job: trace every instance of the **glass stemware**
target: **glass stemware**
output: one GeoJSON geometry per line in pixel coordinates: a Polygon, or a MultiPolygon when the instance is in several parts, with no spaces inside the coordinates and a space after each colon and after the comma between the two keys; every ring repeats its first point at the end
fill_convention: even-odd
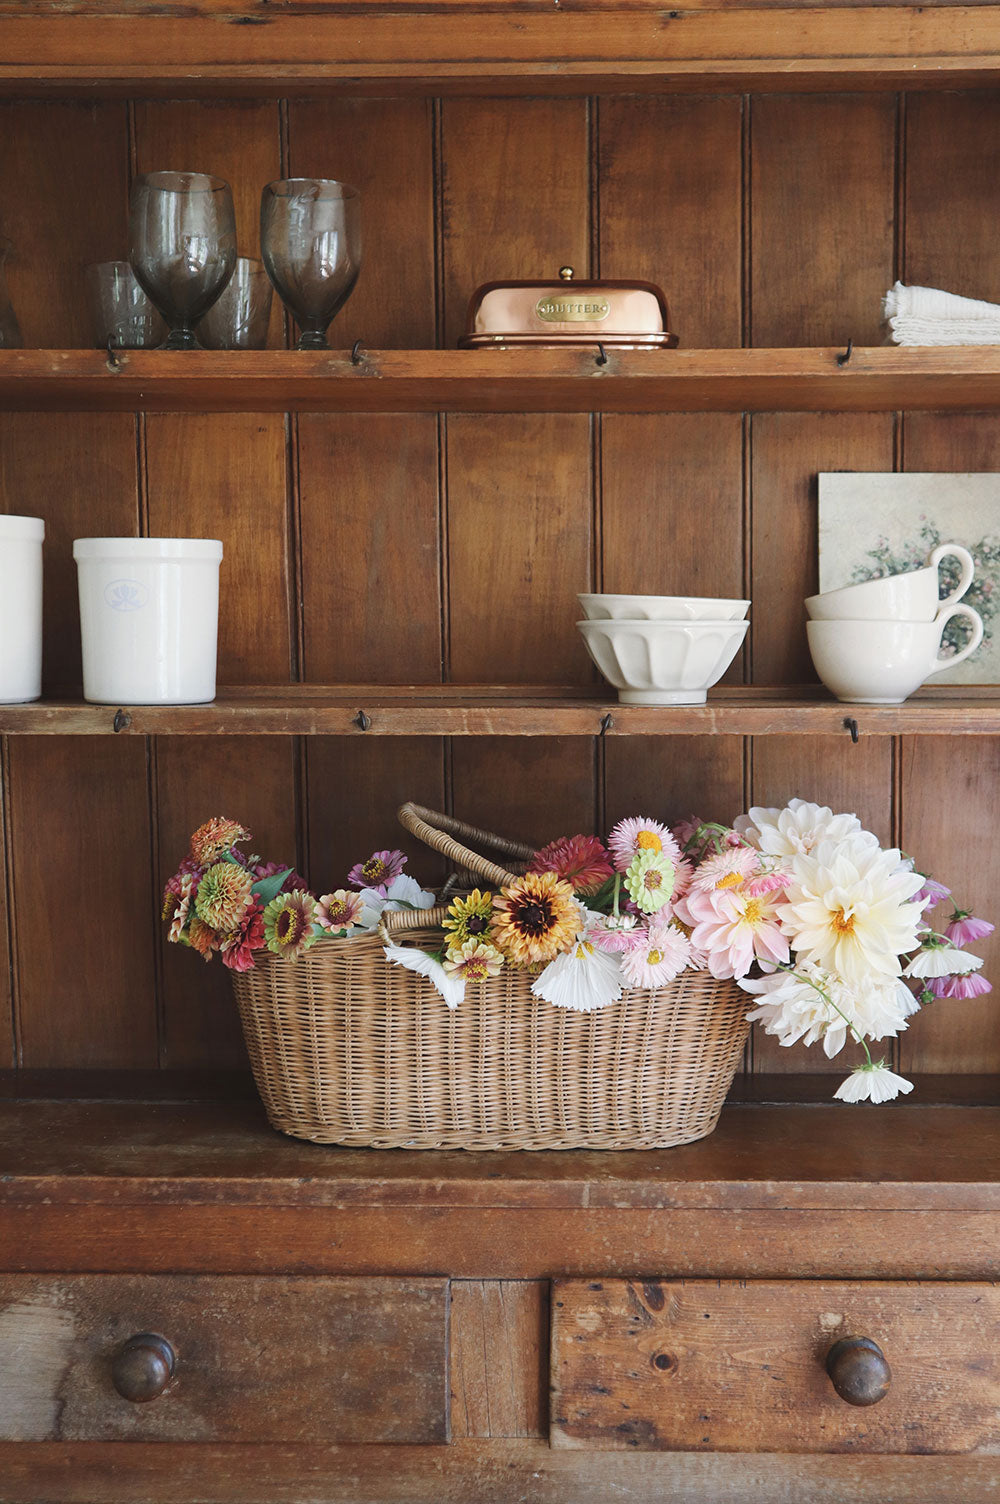
{"type": "Polygon", "coordinates": [[[199,173],[163,171],[141,176],[134,181],[130,202],[129,259],[138,282],[166,321],[170,331],[163,349],[200,348],[192,328],[223,292],[236,264],[236,235],[233,203],[229,184],[218,178],[199,173]]]}
{"type": "Polygon", "coordinates": [[[333,180],[300,178],[275,181],[265,186],[262,193],[260,231],[262,257],[274,287],[300,327],[297,349],[328,349],[327,328],[354,288],[361,266],[360,195],[355,188],[333,180]]]}

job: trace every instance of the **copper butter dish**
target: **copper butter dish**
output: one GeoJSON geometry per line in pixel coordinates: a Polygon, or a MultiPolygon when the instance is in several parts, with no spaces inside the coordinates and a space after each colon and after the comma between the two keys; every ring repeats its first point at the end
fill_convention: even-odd
{"type": "Polygon", "coordinates": [[[470,303],[466,332],[459,342],[461,348],[586,345],[600,344],[613,349],[676,348],[678,335],[669,332],[669,315],[663,291],[651,282],[616,280],[576,280],[572,266],[560,268],[558,282],[516,281],[487,283],[478,289],[470,303]]]}

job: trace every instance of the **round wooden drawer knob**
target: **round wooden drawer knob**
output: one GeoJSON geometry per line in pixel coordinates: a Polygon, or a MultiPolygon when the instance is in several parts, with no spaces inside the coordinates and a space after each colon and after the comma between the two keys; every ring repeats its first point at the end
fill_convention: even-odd
{"type": "Polygon", "coordinates": [[[112,1360],[112,1379],[117,1392],[125,1399],[136,1403],[149,1401],[158,1397],[167,1386],[174,1372],[175,1354],[169,1342],[157,1334],[141,1333],[130,1337],[112,1360]]]}
{"type": "Polygon", "coordinates": [[[879,1346],[868,1337],[845,1337],[834,1344],[827,1353],[826,1368],[837,1394],[848,1403],[857,1406],[867,1406],[880,1402],[887,1394],[891,1381],[891,1368],[879,1346]]]}

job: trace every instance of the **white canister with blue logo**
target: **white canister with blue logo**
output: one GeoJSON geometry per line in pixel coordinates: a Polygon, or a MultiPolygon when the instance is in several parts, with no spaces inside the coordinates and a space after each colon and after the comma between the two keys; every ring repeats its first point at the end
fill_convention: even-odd
{"type": "Polygon", "coordinates": [[[87,538],[74,541],[73,554],[77,563],[82,635],[84,696],[87,701],[118,704],[188,704],[208,702],[215,698],[219,568],[224,553],[221,541],[212,539],[136,538],[87,538]]]}

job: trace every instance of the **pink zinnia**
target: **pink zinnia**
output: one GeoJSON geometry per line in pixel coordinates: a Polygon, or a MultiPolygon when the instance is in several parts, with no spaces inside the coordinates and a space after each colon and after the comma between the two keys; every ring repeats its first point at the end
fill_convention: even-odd
{"type": "Polygon", "coordinates": [[[235,937],[222,949],[221,958],[224,965],[237,972],[241,973],[255,968],[253,952],[264,947],[264,937],[263,910],[258,898],[254,898],[253,903],[235,937]]]}
{"type": "Polygon", "coordinates": [[[789,947],[779,923],[772,895],[754,896],[735,888],[708,893],[693,888],[677,907],[677,915],[690,929],[690,939],[695,950],[704,954],[708,971],[717,978],[740,977],[747,975],[755,959],[784,964],[789,958],[789,947]]]}
{"type": "Polygon", "coordinates": [[[664,825],[646,817],[630,817],[618,822],[609,836],[608,845],[615,868],[618,872],[626,872],[635,856],[647,852],[665,855],[675,866],[681,860],[681,851],[675,839],[664,825]]]}
{"type": "Polygon", "coordinates": [[[571,884],[577,894],[588,896],[595,894],[614,873],[606,848],[599,839],[591,835],[576,835],[555,840],[536,853],[528,870],[534,873],[550,871],[571,884]]]}
{"type": "Polygon", "coordinates": [[[995,926],[990,922],[973,916],[970,911],[955,910],[952,919],[945,931],[946,937],[960,948],[993,933],[995,926]]]}
{"type": "Polygon", "coordinates": [[[365,861],[354,866],[348,874],[347,879],[348,884],[361,888],[377,889],[384,895],[386,889],[393,879],[401,874],[407,859],[403,852],[397,849],[375,852],[365,861]]]}
{"type": "Polygon", "coordinates": [[[992,990],[991,983],[979,973],[973,972],[963,975],[928,979],[927,987],[935,996],[941,998],[966,999],[982,995],[992,990]]]}
{"type": "Polygon", "coordinates": [[[185,879],[193,877],[195,887],[203,875],[204,869],[200,864],[188,855],[182,861],[176,873],[166,883],[164,895],[164,918],[167,912],[166,903],[168,893],[180,899],[185,893],[185,879]]]}
{"type": "Polygon", "coordinates": [[[317,901],[315,919],[324,930],[335,931],[349,929],[358,924],[364,909],[364,902],[359,894],[341,889],[325,895],[321,895],[317,901]]]}

